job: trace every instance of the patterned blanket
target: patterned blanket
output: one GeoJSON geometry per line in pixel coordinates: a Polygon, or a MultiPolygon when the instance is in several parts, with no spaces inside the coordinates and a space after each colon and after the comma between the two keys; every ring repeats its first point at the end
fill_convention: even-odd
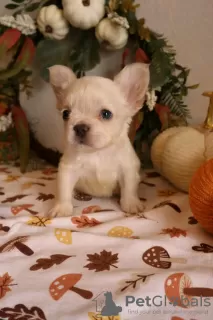
{"type": "Polygon", "coordinates": [[[187,196],[175,190],[154,172],[148,172],[143,175],[140,187],[141,198],[146,207],[145,213],[137,216],[129,216],[121,212],[117,199],[96,199],[84,194],[75,193],[75,213],[73,217],[49,219],[42,216],[54,203],[56,169],[50,168],[22,175],[16,167],[0,166],[0,319],[19,320],[126,320],[130,319],[187,320],[212,320],[213,306],[213,238],[203,230],[193,217],[189,209],[187,196]]]}

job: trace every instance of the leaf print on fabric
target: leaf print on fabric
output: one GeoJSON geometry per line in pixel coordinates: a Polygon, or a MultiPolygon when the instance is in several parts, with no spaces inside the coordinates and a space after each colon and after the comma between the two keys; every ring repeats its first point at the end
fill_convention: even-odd
{"type": "Polygon", "coordinates": [[[79,217],[72,217],[71,220],[73,224],[77,225],[77,229],[78,228],[93,227],[102,223],[102,222],[99,221],[94,218],[89,218],[86,216],[81,216],[79,217]]]}
{"type": "Polygon", "coordinates": [[[173,227],[173,228],[162,229],[162,232],[159,234],[163,234],[167,235],[166,234],[170,235],[171,238],[176,237],[180,238],[178,237],[182,236],[185,237],[187,236],[187,232],[188,231],[177,228],[173,227]]]}
{"type": "Polygon", "coordinates": [[[193,245],[192,250],[199,252],[208,253],[213,253],[213,246],[203,243],[201,243],[200,246],[194,246],[193,245]]]}
{"type": "Polygon", "coordinates": [[[92,196],[88,195],[89,194],[82,193],[75,191],[74,196],[75,199],[79,201],[90,201],[92,200],[92,196]]]}
{"type": "Polygon", "coordinates": [[[111,267],[118,268],[115,264],[117,264],[119,261],[118,257],[118,253],[114,254],[113,253],[109,251],[104,250],[99,253],[89,254],[87,254],[87,259],[89,262],[88,264],[84,266],[84,268],[88,268],[90,270],[94,270],[95,272],[108,271],[109,271],[111,267]]]}
{"type": "Polygon", "coordinates": [[[52,223],[52,220],[51,219],[37,216],[36,217],[32,217],[31,219],[27,221],[27,224],[33,226],[46,227],[47,225],[52,223]]]}
{"type": "Polygon", "coordinates": [[[24,205],[12,206],[11,209],[11,213],[14,215],[16,215],[23,211],[26,211],[33,215],[35,215],[39,213],[35,211],[30,209],[31,208],[35,205],[29,204],[22,204],[24,205]]]}
{"type": "Polygon", "coordinates": [[[45,187],[45,184],[44,183],[32,182],[27,182],[23,184],[22,185],[22,189],[24,190],[29,189],[33,186],[36,185],[45,187]]]}
{"type": "Polygon", "coordinates": [[[159,197],[170,197],[178,193],[179,192],[172,190],[167,189],[163,190],[158,190],[157,193],[159,197]]]}
{"type": "Polygon", "coordinates": [[[9,197],[2,201],[2,203],[9,203],[17,201],[15,200],[20,200],[24,198],[25,197],[29,196],[30,195],[22,194],[21,195],[17,195],[10,197],[9,197]]]}
{"type": "Polygon", "coordinates": [[[159,269],[167,269],[171,268],[172,264],[173,263],[177,263],[186,264],[187,262],[188,261],[184,258],[171,258],[167,251],[162,247],[158,246],[154,246],[147,250],[146,250],[142,256],[142,260],[148,265],[159,269]]]}
{"type": "Polygon", "coordinates": [[[114,316],[116,315],[112,316],[102,316],[101,313],[89,312],[88,313],[88,320],[122,320],[120,316],[118,315],[114,316]]]}
{"type": "Polygon", "coordinates": [[[31,271],[36,271],[41,269],[46,270],[54,266],[55,265],[59,265],[69,258],[74,257],[76,256],[74,255],[69,255],[71,256],[60,254],[54,254],[49,257],[51,258],[41,258],[36,260],[36,264],[32,265],[30,268],[31,271]]]}
{"type": "Polygon", "coordinates": [[[168,200],[166,201],[164,201],[154,206],[153,209],[162,208],[160,207],[168,206],[175,210],[176,212],[181,213],[181,210],[178,205],[175,204],[168,200]]]}
{"type": "Polygon", "coordinates": [[[8,175],[6,179],[5,178],[4,182],[9,182],[7,183],[17,181],[22,177],[19,175],[8,175]]]}
{"type": "Polygon", "coordinates": [[[136,289],[139,282],[140,283],[144,283],[148,281],[149,277],[153,276],[155,274],[148,274],[146,275],[137,275],[135,279],[125,281],[125,286],[120,289],[121,292],[123,292],[128,289],[130,288],[132,289],[136,289]]]}
{"type": "Polygon", "coordinates": [[[0,299],[2,299],[7,293],[8,292],[12,291],[11,288],[11,286],[13,286],[17,285],[12,283],[13,281],[12,277],[7,273],[6,273],[2,276],[0,276],[0,299]]]}
{"type": "Polygon", "coordinates": [[[45,315],[43,311],[38,307],[27,308],[26,306],[22,304],[18,304],[13,308],[8,308],[8,307],[0,309],[0,316],[3,317],[7,317],[8,320],[47,320],[45,315]]]}
{"type": "Polygon", "coordinates": [[[56,228],[55,231],[55,236],[58,241],[64,244],[68,245],[72,244],[72,231],[68,229],[64,229],[56,228]]]}
{"type": "Polygon", "coordinates": [[[30,248],[25,244],[29,238],[28,236],[19,236],[9,241],[1,246],[0,247],[0,253],[9,252],[15,249],[15,248],[19,250],[22,253],[27,256],[30,256],[34,254],[33,250],[30,248]]]}
{"type": "Polygon", "coordinates": [[[44,201],[55,199],[54,198],[56,197],[52,194],[49,194],[39,193],[39,196],[35,199],[37,200],[45,202],[44,201]]]}
{"type": "Polygon", "coordinates": [[[195,217],[192,216],[188,218],[188,224],[193,225],[199,224],[198,223],[198,222],[195,217]]]}
{"type": "Polygon", "coordinates": [[[192,282],[190,278],[187,274],[183,273],[175,273],[167,277],[164,284],[165,293],[168,299],[171,303],[174,306],[178,306],[184,308],[188,308],[192,305],[188,302],[194,297],[213,297],[213,289],[211,288],[206,288],[192,287],[192,282]]]}
{"type": "Polygon", "coordinates": [[[54,168],[47,168],[43,170],[42,173],[42,174],[47,175],[52,175],[58,172],[58,170],[54,168]]]}
{"type": "Polygon", "coordinates": [[[1,231],[5,232],[9,232],[10,228],[9,226],[3,226],[1,223],[0,226],[0,233],[1,231]]]}
{"type": "Polygon", "coordinates": [[[107,235],[110,237],[116,237],[127,238],[131,238],[133,234],[133,231],[129,228],[121,226],[118,226],[114,227],[108,231],[107,235]]]}
{"type": "Polygon", "coordinates": [[[57,301],[61,299],[63,295],[69,291],[75,292],[75,293],[79,294],[82,298],[86,299],[90,299],[93,297],[93,293],[90,291],[78,288],[76,285],[80,280],[82,278],[82,274],[65,274],[54,280],[51,284],[49,288],[49,291],[52,298],[57,301]]]}
{"type": "Polygon", "coordinates": [[[0,187],[0,196],[5,195],[5,193],[4,191],[3,193],[4,189],[3,187],[0,187]]]}

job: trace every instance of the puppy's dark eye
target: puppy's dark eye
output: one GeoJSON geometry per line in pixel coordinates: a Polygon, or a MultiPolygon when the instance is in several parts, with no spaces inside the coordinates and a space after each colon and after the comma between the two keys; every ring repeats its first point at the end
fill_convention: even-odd
{"type": "Polygon", "coordinates": [[[112,112],[106,109],[102,109],[104,110],[101,110],[100,115],[102,119],[107,120],[111,119],[113,115],[112,112]]]}
{"type": "Polygon", "coordinates": [[[69,109],[64,109],[62,112],[63,121],[64,119],[65,121],[68,120],[71,112],[69,109]]]}

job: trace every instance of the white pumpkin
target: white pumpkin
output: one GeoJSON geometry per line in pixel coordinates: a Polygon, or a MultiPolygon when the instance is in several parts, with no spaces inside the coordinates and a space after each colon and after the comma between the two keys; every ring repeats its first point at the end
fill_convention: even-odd
{"type": "Polygon", "coordinates": [[[129,35],[127,29],[124,27],[115,22],[111,19],[109,18],[105,18],[97,25],[96,30],[96,36],[99,42],[102,43],[104,42],[106,50],[118,50],[124,47],[127,43],[129,35]]]}
{"type": "Polygon", "coordinates": [[[171,128],[166,130],[155,139],[152,145],[151,152],[151,157],[154,168],[163,176],[176,187],[182,191],[187,192],[193,175],[203,162],[213,157],[213,142],[212,136],[203,133],[191,127],[177,127],[175,128],[171,128]]]}
{"type": "Polygon", "coordinates": [[[61,40],[66,37],[69,31],[69,25],[63,14],[63,11],[59,9],[56,5],[49,5],[51,6],[46,6],[42,8],[39,12],[37,17],[37,21],[38,27],[41,33],[46,37],[52,39],[61,40]]]}
{"type": "Polygon", "coordinates": [[[89,29],[96,26],[103,17],[104,17],[105,13],[105,0],[62,0],[64,15],[71,25],[77,28],[84,29],[89,29]]]}

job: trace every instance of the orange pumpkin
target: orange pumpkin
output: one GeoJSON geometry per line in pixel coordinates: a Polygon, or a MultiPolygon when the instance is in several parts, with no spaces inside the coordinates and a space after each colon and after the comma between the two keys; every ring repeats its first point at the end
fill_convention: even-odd
{"type": "Polygon", "coordinates": [[[210,159],[203,164],[196,172],[192,178],[190,185],[189,192],[189,202],[191,210],[194,216],[203,228],[210,233],[213,234],[213,159],[210,159]]]}

